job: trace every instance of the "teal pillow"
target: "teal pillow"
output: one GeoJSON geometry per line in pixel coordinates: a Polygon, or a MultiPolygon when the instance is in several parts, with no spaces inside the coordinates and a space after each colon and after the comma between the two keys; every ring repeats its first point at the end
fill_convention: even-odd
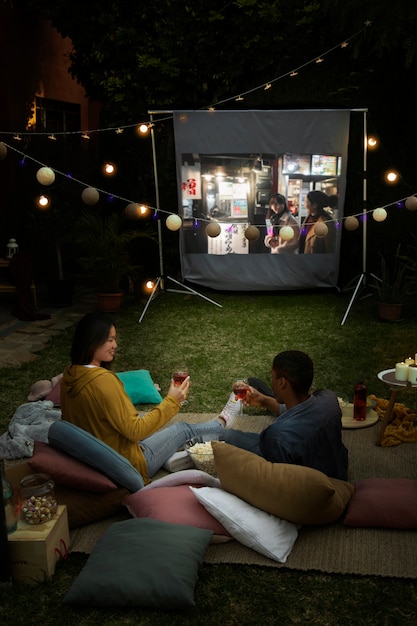
{"type": "Polygon", "coordinates": [[[162,402],[162,398],[155,385],[148,370],[141,369],[131,371],[119,372],[116,374],[123,384],[126,392],[130,398],[133,404],[158,404],[162,402]]]}
{"type": "Polygon", "coordinates": [[[195,606],[194,591],[198,576],[198,571],[213,533],[209,530],[188,526],[168,523],[148,518],[142,518],[113,523],[97,542],[85,566],[63,599],[64,604],[99,607],[146,607],[170,609],[175,610],[195,606]]]}

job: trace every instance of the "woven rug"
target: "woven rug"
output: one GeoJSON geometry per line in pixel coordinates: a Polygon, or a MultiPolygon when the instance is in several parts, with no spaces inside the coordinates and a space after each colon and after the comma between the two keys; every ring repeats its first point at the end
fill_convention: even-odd
{"type": "MultiPolygon", "coordinates": [[[[417,531],[378,529],[358,529],[345,527],[341,522],[326,526],[316,527],[304,527],[299,530],[299,536],[287,561],[284,565],[269,559],[235,541],[224,544],[210,545],[205,556],[205,563],[249,564],[306,571],[311,570],[329,573],[372,575],[401,578],[417,578],[417,531]]],[[[356,430],[343,430],[343,439],[349,450],[349,481],[372,477],[417,478],[417,447],[412,442],[388,448],[375,445],[379,427],[379,423],[373,426],[356,430]]],[[[116,521],[130,518],[126,512],[112,518],[71,531],[71,551],[90,553],[97,540],[109,525],[116,521]]],[[[272,421],[266,416],[244,416],[236,424],[236,428],[247,431],[260,431],[272,421]]],[[[185,413],[176,418],[184,421],[199,422],[212,419],[215,415],[185,413]]]]}

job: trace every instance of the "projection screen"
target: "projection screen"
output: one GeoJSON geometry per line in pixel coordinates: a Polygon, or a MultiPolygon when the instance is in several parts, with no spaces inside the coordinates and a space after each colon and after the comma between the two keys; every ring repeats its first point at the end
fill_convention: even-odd
{"type": "Polygon", "coordinates": [[[350,110],[250,110],[246,111],[175,111],[173,115],[178,185],[178,212],[184,222],[180,231],[180,249],[182,280],[219,290],[238,291],[292,290],[322,287],[333,287],[337,285],[341,233],[345,192],[350,110]],[[306,198],[311,191],[319,191],[326,194],[329,200],[325,209],[324,227],[318,230],[306,198]],[[270,197],[278,193],[285,198],[293,236],[274,223],[276,216],[271,209],[270,197]],[[220,233],[209,237],[207,227],[220,233]]]}

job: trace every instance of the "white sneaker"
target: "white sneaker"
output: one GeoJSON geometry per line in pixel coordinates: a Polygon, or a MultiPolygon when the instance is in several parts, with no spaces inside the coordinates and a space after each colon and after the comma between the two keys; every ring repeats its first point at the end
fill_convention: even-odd
{"type": "Polygon", "coordinates": [[[174,453],[165,463],[163,467],[171,473],[188,469],[195,468],[195,466],[191,457],[186,450],[182,450],[174,453]]]}
{"type": "Polygon", "coordinates": [[[232,426],[237,417],[241,414],[242,403],[240,399],[236,400],[234,392],[232,392],[229,397],[228,401],[222,410],[219,416],[224,419],[225,423],[225,428],[228,429],[232,428],[232,426]]]}

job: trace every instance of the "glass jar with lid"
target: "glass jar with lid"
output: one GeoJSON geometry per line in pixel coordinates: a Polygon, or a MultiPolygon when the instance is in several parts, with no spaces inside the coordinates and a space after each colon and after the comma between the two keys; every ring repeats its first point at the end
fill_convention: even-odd
{"type": "Polygon", "coordinates": [[[56,517],[58,506],[55,494],[55,484],[51,477],[43,473],[36,473],[25,477],[20,482],[20,492],[21,508],[23,519],[28,523],[33,525],[47,522],[56,517]]]}

